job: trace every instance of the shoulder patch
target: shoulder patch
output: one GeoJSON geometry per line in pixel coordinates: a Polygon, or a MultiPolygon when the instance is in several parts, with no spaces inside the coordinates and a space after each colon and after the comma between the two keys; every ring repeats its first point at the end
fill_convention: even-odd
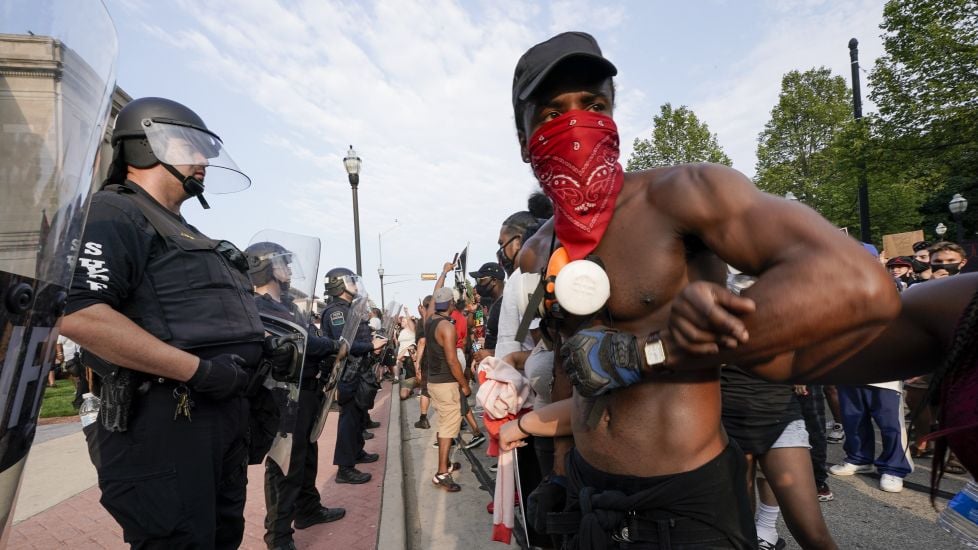
{"type": "Polygon", "coordinates": [[[330,314],[330,321],[331,325],[336,326],[341,326],[345,324],[344,312],[340,311],[336,311],[330,314]]]}

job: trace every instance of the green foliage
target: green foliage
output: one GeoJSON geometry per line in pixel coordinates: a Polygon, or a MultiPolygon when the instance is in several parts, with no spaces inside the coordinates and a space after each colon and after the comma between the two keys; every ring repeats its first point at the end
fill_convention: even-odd
{"type": "MultiPolygon", "coordinates": [[[[874,138],[884,145],[877,150],[876,169],[921,194],[919,217],[928,236],[938,222],[953,225],[947,205],[954,193],[961,193],[978,205],[978,0],[891,0],[884,8],[882,25],[885,55],[876,61],[870,80],[872,88],[870,96],[879,108],[880,116],[874,138]]],[[[978,225],[978,208],[971,207],[965,214],[964,223],[973,240],[973,231],[978,225]]]]}
{"type": "Polygon", "coordinates": [[[653,129],[651,139],[634,139],[634,151],[627,164],[627,171],[640,170],[656,167],[698,162],[712,162],[730,166],[732,162],[719,145],[716,134],[711,134],[706,123],[700,122],[694,112],[684,105],[674,110],[669,102],[660,107],[660,114],[653,117],[653,129]]]}

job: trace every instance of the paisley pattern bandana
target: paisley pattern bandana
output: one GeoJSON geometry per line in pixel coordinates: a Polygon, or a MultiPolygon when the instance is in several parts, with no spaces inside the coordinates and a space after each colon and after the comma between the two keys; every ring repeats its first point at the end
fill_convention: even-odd
{"type": "Polygon", "coordinates": [[[533,134],[528,145],[531,166],[544,192],[554,202],[554,220],[557,237],[569,254],[571,260],[583,259],[597,247],[612,217],[617,196],[623,186],[624,172],[619,162],[619,138],[616,125],[610,117],[589,111],[574,110],[544,124],[533,134]]]}

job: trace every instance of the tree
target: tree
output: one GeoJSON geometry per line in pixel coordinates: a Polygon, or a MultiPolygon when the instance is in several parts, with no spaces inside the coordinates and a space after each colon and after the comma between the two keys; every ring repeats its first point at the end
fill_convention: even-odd
{"type": "Polygon", "coordinates": [[[634,151],[627,164],[627,171],[640,170],[656,167],[698,162],[711,162],[731,166],[731,160],[723,151],[718,142],[716,134],[711,134],[706,123],[700,122],[694,113],[684,105],[674,110],[669,102],[660,107],[660,114],[653,117],[653,127],[651,139],[636,138],[633,145],[634,151]]]}
{"type": "MultiPolygon", "coordinates": [[[[875,137],[885,144],[879,154],[879,168],[890,173],[893,178],[923,193],[920,209],[925,229],[929,231],[939,222],[949,222],[948,202],[955,192],[978,200],[978,0],[892,0],[885,5],[882,24],[885,55],[878,59],[870,76],[871,91],[870,96],[879,108],[880,118],[875,137]]],[[[978,224],[978,208],[969,208],[964,217],[965,226],[973,230],[978,224]]]]}
{"type": "Polygon", "coordinates": [[[762,190],[775,194],[782,195],[789,191],[814,208],[826,207],[832,198],[828,188],[840,181],[832,171],[832,160],[826,155],[826,150],[851,118],[850,101],[845,80],[839,76],[833,76],[828,68],[822,67],[802,72],[795,70],[784,75],[778,102],[772,110],[770,119],[758,138],[756,182],[762,190]]]}

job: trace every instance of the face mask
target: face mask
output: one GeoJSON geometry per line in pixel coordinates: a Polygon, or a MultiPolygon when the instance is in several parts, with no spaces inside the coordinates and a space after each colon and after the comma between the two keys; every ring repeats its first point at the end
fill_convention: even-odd
{"type": "Polygon", "coordinates": [[[477,284],[474,288],[476,292],[481,298],[486,299],[492,297],[492,293],[491,286],[487,285],[477,284]]]}
{"type": "Polygon", "coordinates": [[[943,264],[933,263],[929,267],[935,272],[942,269],[946,271],[950,275],[955,275],[959,273],[960,269],[960,262],[953,263],[947,263],[943,264]]]}
{"type": "Polygon", "coordinates": [[[514,261],[515,263],[515,258],[509,258],[506,254],[505,250],[507,246],[515,240],[521,238],[520,236],[514,236],[500,246],[496,253],[497,261],[508,275],[512,274],[515,268],[514,261]]]}
{"type": "Polygon", "coordinates": [[[554,202],[554,226],[557,237],[568,252],[570,260],[582,259],[596,248],[612,218],[616,198],[623,185],[624,173],[619,163],[619,138],[616,125],[610,117],[588,111],[574,110],[544,124],[531,136],[528,146],[531,166],[544,192],[554,202]]]}
{"type": "Polygon", "coordinates": [[[930,264],[921,261],[916,258],[912,258],[911,260],[913,272],[917,274],[921,273],[931,268],[930,264]]]}

